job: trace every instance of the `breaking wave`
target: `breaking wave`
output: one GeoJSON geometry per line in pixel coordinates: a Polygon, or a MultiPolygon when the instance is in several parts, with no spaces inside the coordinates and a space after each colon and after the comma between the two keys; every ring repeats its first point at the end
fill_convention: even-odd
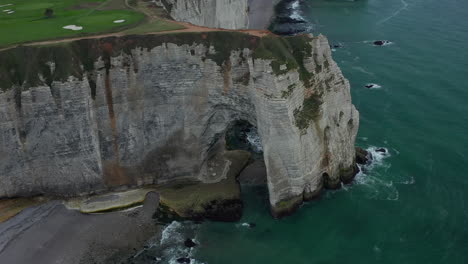
{"type": "MultiPolygon", "coordinates": [[[[359,186],[358,191],[362,191],[364,195],[367,199],[397,201],[399,198],[399,192],[395,185],[396,184],[403,184],[400,182],[395,182],[395,178],[387,173],[388,169],[391,168],[391,164],[387,160],[394,154],[399,155],[395,149],[391,151],[387,148],[371,146],[366,149],[372,157],[372,161],[365,165],[358,165],[360,172],[355,176],[354,186],[359,186]]],[[[347,191],[355,187],[343,185],[343,189],[347,191]]]]}
{"type": "Polygon", "coordinates": [[[192,222],[182,222],[174,221],[165,227],[161,233],[160,238],[153,238],[144,249],[137,253],[134,257],[134,263],[143,264],[143,263],[160,264],[178,264],[178,258],[186,258],[190,259],[190,264],[204,264],[194,258],[196,247],[190,248],[185,246],[184,241],[189,238],[192,239],[195,243],[199,244],[196,236],[196,232],[198,228],[198,225],[192,222]],[[151,261],[147,262],[149,258],[151,261]]]}
{"type": "Polygon", "coordinates": [[[300,13],[300,0],[295,0],[297,1],[292,2],[290,7],[292,11],[290,17],[294,19],[299,20],[305,21],[305,19],[300,13]]]}
{"type": "Polygon", "coordinates": [[[263,150],[260,137],[256,129],[251,129],[250,131],[246,133],[246,138],[248,142],[251,146],[254,151],[258,153],[264,152],[263,151],[263,150]]]}

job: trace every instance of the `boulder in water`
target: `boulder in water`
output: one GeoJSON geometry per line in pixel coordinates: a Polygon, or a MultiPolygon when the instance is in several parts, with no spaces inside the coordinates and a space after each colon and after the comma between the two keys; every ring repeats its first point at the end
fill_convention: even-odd
{"type": "Polygon", "coordinates": [[[367,88],[369,88],[369,89],[374,87],[374,85],[372,84],[368,84],[364,86],[367,88]]]}
{"type": "Polygon", "coordinates": [[[330,45],[332,49],[333,48],[342,48],[343,46],[343,45],[339,43],[337,44],[330,45]]]}
{"type": "Polygon", "coordinates": [[[382,46],[389,43],[389,41],[385,40],[377,40],[372,43],[377,46],[382,46]]]}
{"type": "Polygon", "coordinates": [[[356,163],[363,165],[369,164],[372,159],[372,158],[371,154],[367,151],[359,147],[356,147],[356,163]]]}
{"type": "Polygon", "coordinates": [[[190,264],[191,260],[190,258],[184,257],[180,257],[182,258],[178,258],[177,261],[178,263],[189,264],[190,264]]]}
{"type": "Polygon", "coordinates": [[[383,148],[379,148],[374,151],[382,153],[387,153],[387,149],[383,148]]]}
{"type": "Polygon", "coordinates": [[[192,248],[198,245],[191,239],[186,239],[184,243],[185,246],[189,248],[192,248]]]}

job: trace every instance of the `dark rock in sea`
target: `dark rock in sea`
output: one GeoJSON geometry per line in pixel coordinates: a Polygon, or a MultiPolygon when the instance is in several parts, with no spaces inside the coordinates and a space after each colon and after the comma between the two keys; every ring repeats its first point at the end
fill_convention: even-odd
{"type": "Polygon", "coordinates": [[[372,159],[372,158],[371,154],[367,151],[359,147],[356,147],[356,163],[363,165],[369,164],[372,159]]]}
{"type": "MultiPolygon", "coordinates": [[[[214,221],[229,222],[233,222],[241,220],[243,208],[243,204],[242,200],[238,199],[232,199],[228,200],[217,201],[215,200],[204,206],[204,218],[214,221]]],[[[198,218],[194,216],[193,218],[198,218]]]]}
{"type": "Polygon", "coordinates": [[[368,84],[364,86],[367,88],[369,88],[369,89],[374,87],[374,85],[372,84],[368,84]]]}
{"type": "Polygon", "coordinates": [[[288,0],[284,0],[275,6],[276,16],[274,20],[269,29],[274,33],[278,35],[292,36],[298,34],[303,33],[309,30],[310,26],[311,26],[309,22],[301,18],[302,17],[292,16],[297,12],[292,6],[294,1],[288,0]]]}
{"type": "Polygon", "coordinates": [[[297,19],[290,17],[285,16],[283,17],[278,17],[276,20],[277,23],[286,24],[286,23],[293,24],[301,24],[308,23],[305,20],[297,19]]]}
{"type": "Polygon", "coordinates": [[[271,31],[276,34],[279,35],[287,36],[291,36],[306,32],[307,29],[304,27],[299,27],[295,24],[276,24],[272,27],[271,31]]]}
{"type": "Polygon", "coordinates": [[[389,41],[385,40],[376,40],[378,41],[374,41],[373,44],[377,46],[382,46],[389,43],[389,41]]]}
{"type": "Polygon", "coordinates": [[[339,44],[335,44],[329,46],[332,48],[342,48],[343,46],[344,45],[337,43],[339,44]]]}
{"type": "Polygon", "coordinates": [[[179,263],[190,264],[191,260],[190,258],[184,257],[180,257],[182,258],[178,258],[177,261],[179,263]]]}
{"type": "Polygon", "coordinates": [[[248,223],[248,227],[251,228],[255,228],[256,226],[256,224],[254,223],[248,223]]]}
{"type": "Polygon", "coordinates": [[[192,248],[198,245],[191,239],[186,239],[184,243],[185,246],[189,248],[192,248]]]}
{"type": "Polygon", "coordinates": [[[375,152],[386,153],[387,153],[387,149],[383,148],[379,148],[375,150],[377,151],[375,152]]]}

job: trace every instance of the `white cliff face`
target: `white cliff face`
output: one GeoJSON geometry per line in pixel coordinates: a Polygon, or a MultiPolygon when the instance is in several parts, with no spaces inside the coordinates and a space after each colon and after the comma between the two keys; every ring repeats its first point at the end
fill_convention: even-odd
{"type": "Polygon", "coordinates": [[[174,20],[192,23],[192,24],[206,27],[230,29],[247,29],[249,24],[248,9],[248,0],[168,0],[157,0],[156,3],[165,8],[168,13],[174,20]]]}
{"type": "MultiPolygon", "coordinates": [[[[359,122],[359,115],[351,102],[349,84],[331,57],[328,41],[322,36],[312,37],[299,36],[293,39],[305,39],[310,52],[296,62],[301,68],[280,65],[277,70],[273,59],[260,58],[259,52],[269,52],[268,48],[259,51],[263,39],[239,34],[248,39],[248,45],[225,51],[212,43],[200,41],[140,45],[139,41],[159,36],[145,36],[140,39],[123,38],[119,39],[86,40],[74,45],[82,45],[87,41],[94,50],[114,46],[113,56],[107,58],[104,53],[93,61],[93,70],[86,71],[83,60],[76,71],[83,70],[82,75],[54,81],[49,84],[37,84],[31,87],[0,86],[0,197],[41,194],[76,195],[114,187],[164,183],[179,180],[187,181],[216,182],[225,179],[230,163],[220,155],[224,150],[224,135],[228,127],[237,120],[245,120],[257,126],[262,142],[267,170],[270,201],[274,213],[280,215],[295,205],[318,194],[325,184],[332,188],[352,178],[355,157],[354,144],[359,122]],[[309,74],[308,82],[301,77],[300,69],[309,74]]],[[[43,61],[40,65],[46,65],[53,73],[60,67],[60,62],[43,61]]],[[[16,71],[12,70],[1,77],[13,79],[16,71]]],[[[208,33],[200,35],[199,39],[205,39],[208,33]]]]}

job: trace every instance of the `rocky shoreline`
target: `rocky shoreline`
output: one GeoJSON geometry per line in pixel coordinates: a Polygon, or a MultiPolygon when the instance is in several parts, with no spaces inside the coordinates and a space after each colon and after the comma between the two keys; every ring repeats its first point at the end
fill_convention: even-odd
{"type": "Polygon", "coordinates": [[[148,193],[143,206],[131,210],[98,214],[83,214],[75,210],[69,210],[60,201],[53,201],[27,209],[5,223],[0,224],[0,258],[2,263],[28,264],[33,263],[41,264],[60,263],[74,264],[103,263],[128,263],[127,259],[135,254],[137,248],[143,248],[149,239],[160,232],[161,227],[156,224],[153,218],[158,206],[158,195],[154,193],[148,193]]]}
{"type": "MultiPolygon", "coordinates": [[[[5,183],[0,189],[2,196],[11,197],[44,194],[66,196],[105,194],[66,201],[67,208],[60,201],[49,201],[29,208],[21,203],[4,217],[10,219],[0,225],[0,259],[10,263],[114,263],[127,263],[151,237],[157,237],[163,225],[179,219],[225,221],[237,221],[241,219],[243,207],[239,184],[268,185],[272,217],[278,218],[291,214],[304,202],[318,197],[324,188],[334,189],[352,181],[356,172],[354,143],[359,123],[359,114],[351,103],[348,83],[333,60],[326,37],[305,35],[283,38],[273,34],[262,37],[233,32],[220,31],[121,37],[71,42],[60,47],[20,47],[0,54],[12,69],[0,70],[0,76],[6,76],[1,84],[0,106],[13,112],[1,117],[4,124],[11,124],[11,117],[19,119],[17,126],[5,130],[11,137],[6,147],[16,154],[0,160],[0,169],[4,168],[5,183]],[[263,161],[250,163],[251,153],[242,150],[226,149],[226,130],[240,119],[257,128],[261,143],[263,161]],[[26,52],[35,55],[34,63],[24,65],[17,63],[18,55],[26,52]],[[24,78],[20,83],[11,72],[38,71],[38,75],[18,75],[24,78]],[[47,112],[46,118],[37,121],[36,112],[47,112]],[[35,171],[30,168],[51,166],[51,170],[35,171]],[[65,62],[68,67],[54,71],[65,62]],[[26,254],[21,254],[25,247],[32,249],[26,254]],[[48,141],[58,145],[44,146],[48,141]],[[61,151],[49,153],[54,147],[61,151]],[[35,121],[34,126],[25,125],[35,121]],[[58,167],[68,170],[53,170],[58,167]]],[[[263,28],[270,22],[276,0],[255,1],[249,12],[252,27],[263,28]]],[[[303,25],[298,19],[279,15],[276,21],[285,24],[303,25]]],[[[292,35],[300,31],[288,31],[281,34],[292,35]]],[[[295,1],[285,1],[281,3],[291,5],[295,1]]]]}

